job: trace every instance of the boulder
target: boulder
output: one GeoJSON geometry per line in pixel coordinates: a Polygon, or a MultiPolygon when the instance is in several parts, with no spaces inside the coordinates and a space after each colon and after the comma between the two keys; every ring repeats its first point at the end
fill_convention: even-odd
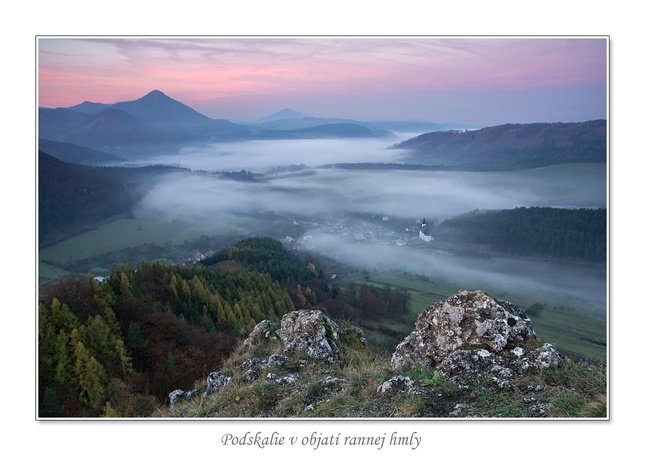
{"type": "Polygon", "coordinates": [[[483,291],[472,291],[460,290],[457,294],[437,303],[423,311],[416,321],[415,330],[398,345],[391,359],[391,364],[394,369],[400,369],[406,366],[420,365],[426,367],[436,366],[452,353],[462,348],[472,347],[483,348],[498,353],[509,345],[537,339],[530,320],[522,310],[511,303],[493,298],[483,291]]]}
{"type": "Polygon", "coordinates": [[[281,320],[279,332],[279,337],[282,342],[284,353],[303,354],[314,360],[334,361],[339,358],[340,350],[338,346],[339,336],[339,326],[319,310],[300,310],[285,314],[281,320]]]}
{"type": "Polygon", "coordinates": [[[340,329],[339,325],[319,310],[298,310],[286,313],[278,323],[265,320],[257,324],[243,343],[243,351],[253,355],[259,351],[271,351],[271,347],[275,342],[279,343],[283,352],[299,356],[303,355],[315,361],[324,361],[333,362],[339,359],[341,353],[340,346],[355,349],[364,349],[367,343],[364,333],[359,327],[348,327],[340,329]]]}
{"type": "Polygon", "coordinates": [[[231,377],[228,377],[219,372],[211,372],[207,378],[207,384],[206,391],[203,393],[203,397],[213,394],[220,390],[224,386],[228,385],[231,380],[231,377]]]}
{"type": "Polygon", "coordinates": [[[172,409],[182,400],[191,400],[197,393],[197,389],[185,392],[181,389],[177,389],[169,394],[169,401],[170,403],[169,408],[172,409]]]}

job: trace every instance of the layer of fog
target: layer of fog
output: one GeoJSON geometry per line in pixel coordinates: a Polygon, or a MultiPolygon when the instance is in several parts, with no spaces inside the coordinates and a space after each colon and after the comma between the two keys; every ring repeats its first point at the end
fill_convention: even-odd
{"type": "MultiPolygon", "coordinates": [[[[336,162],[396,162],[399,152],[386,149],[390,141],[381,140],[303,140],[251,142],[211,146],[190,151],[186,149],[181,156],[158,157],[157,162],[171,163],[208,172],[159,181],[143,200],[139,209],[167,221],[188,221],[196,231],[212,236],[222,229],[262,234],[261,214],[271,213],[278,218],[310,221],[324,226],[343,222],[352,214],[373,215],[378,221],[383,217],[437,221],[476,209],[507,209],[525,206],[606,207],[606,187],[605,170],[602,165],[566,165],[558,168],[505,172],[472,172],[377,170],[347,170],[313,167],[336,162]],[[284,172],[256,182],[224,180],[212,172],[245,170],[263,173],[275,167],[301,163],[313,168],[303,172],[284,172]]],[[[359,268],[405,270],[423,275],[459,278],[464,286],[481,283],[508,290],[521,290],[573,296],[601,307],[606,304],[606,280],[603,268],[568,268],[553,263],[547,266],[540,262],[512,262],[508,260],[470,260],[438,254],[428,249],[400,248],[395,245],[359,244],[348,242],[323,230],[312,228],[311,235],[315,252],[331,254],[359,268]]],[[[294,233],[272,231],[273,237],[285,237],[294,233]]]]}
{"type": "Polygon", "coordinates": [[[498,298],[504,299],[506,295],[539,295],[542,302],[556,303],[563,299],[570,300],[599,309],[605,309],[606,304],[607,280],[605,269],[599,265],[572,264],[504,257],[475,258],[454,256],[441,251],[411,245],[399,246],[395,244],[381,245],[354,242],[326,233],[324,229],[317,229],[309,232],[311,239],[307,241],[308,249],[369,272],[382,271],[399,271],[424,276],[432,280],[450,282],[463,289],[484,289],[498,298]]]}
{"type": "Polygon", "coordinates": [[[164,155],[148,160],[148,162],[179,166],[195,170],[202,170],[210,172],[247,170],[256,173],[264,173],[275,167],[303,164],[310,167],[314,167],[332,163],[351,162],[373,162],[386,163],[399,161],[405,155],[401,150],[387,149],[390,145],[415,136],[415,134],[395,134],[386,138],[364,139],[313,139],[246,141],[242,142],[187,145],[182,148],[177,155],[164,155]]]}
{"type": "Polygon", "coordinates": [[[557,175],[541,176],[519,172],[497,172],[493,173],[416,171],[391,170],[377,171],[368,170],[360,171],[332,169],[314,169],[307,173],[286,173],[272,179],[248,182],[223,179],[216,175],[198,173],[158,182],[142,202],[142,206],[168,218],[199,220],[204,215],[213,216],[229,212],[255,214],[268,211],[311,218],[322,218],[330,222],[338,222],[334,218],[349,213],[362,213],[404,218],[427,218],[431,220],[440,220],[476,209],[505,209],[535,206],[597,207],[605,205],[606,183],[587,172],[579,176],[557,175]]]}

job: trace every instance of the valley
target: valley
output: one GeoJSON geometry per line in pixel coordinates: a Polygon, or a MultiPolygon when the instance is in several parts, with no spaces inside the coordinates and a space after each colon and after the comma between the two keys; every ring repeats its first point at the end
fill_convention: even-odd
{"type": "MultiPolygon", "coordinates": [[[[263,178],[246,181],[223,179],[219,175],[196,171],[198,165],[212,172],[220,163],[217,156],[209,159],[202,151],[173,157],[176,166],[193,168],[192,172],[157,179],[137,205],[130,218],[116,220],[39,250],[39,283],[44,284],[70,275],[107,277],[111,268],[150,260],[167,264],[195,264],[195,254],[206,255],[248,237],[269,237],[280,240],[286,249],[313,259],[329,281],[340,284],[361,283],[409,291],[412,300],[408,323],[377,321],[368,333],[372,339],[388,345],[407,332],[419,311],[460,289],[481,289],[526,308],[537,302],[545,305],[544,313],[532,317],[539,335],[562,350],[604,361],[607,348],[594,341],[607,341],[607,279],[604,263],[576,264],[569,261],[523,257],[476,249],[433,237],[435,224],[475,209],[505,209],[543,205],[571,208],[602,207],[607,189],[605,165],[584,163],[523,170],[490,172],[378,170],[349,170],[317,166],[317,156],[291,172],[279,167],[273,172],[262,161],[249,168],[263,178]],[[427,241],[420,236],[422,222],[426,222],[427,241]]],[[[237,150],[243,160],[262,153],[263,142],[237,150]]],[[[346,142],[340,139],[333,150],[347,148],[346,142]]],[[[233,164],[237,155],[229,154],[226,159],[233,164]]],[[[285,142],[285,148],[297,146],[285,142]]]]}

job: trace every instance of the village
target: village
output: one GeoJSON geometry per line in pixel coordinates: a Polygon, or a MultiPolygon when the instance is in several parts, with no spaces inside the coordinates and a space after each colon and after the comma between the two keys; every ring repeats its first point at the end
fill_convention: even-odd
{"type": "Polygon", "coordinates": [[[321,233],[330,234],[346,242],[361,244],[392,245],[403,246],[412,244],[417,245],[427,243],[433,240],[425,218],[412,223],[399,220],[393,222],[388,216],[371,216],[372,220],[357,220],[353,222],[332,223],[326,222],[321,223],[292,220],[295,226],[303,223],[313,225],[320,229],[307,232],[308,234],[295,238],[288,235],[280,239],[285,247],[297,250],[305,250],[313,248],[316,242],[316,234],[310,233],[321,233]]]}
{"type": "MultiPolygon", "coordinates": [[[[293,250],[297,252],[305,252],[317,249],[319,238],[323,235],[330,235],[346,243],[365,244],[402,247],[407,246],[425,246],[434,239],[430,233],[428,224],[425,219],[413,221],[406,221],[385,216],[373,216],[353,217],[348,221],[338,222],[303,220],[289,217],[288,221],[294,228],[294,235],[285,235],[276,237],[286,249],[293,250]],[[304,234],[297,235],[295,232],[304,234]]],[[[193,265],[217,253],[212,249],[202,251],[198,250],[172,259],[156,260],[166,264],[180,266],[193,265]]],[[[278,233],[255,232],[255,236],[274,236],[278,233]]],[[[108,278],[104,276],[95,276],[96,281],[102,282],[108,278]]]]}

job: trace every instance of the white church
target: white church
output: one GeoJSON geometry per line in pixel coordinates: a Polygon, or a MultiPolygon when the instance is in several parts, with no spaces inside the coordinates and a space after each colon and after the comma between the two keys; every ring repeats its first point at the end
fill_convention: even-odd
{"type": "Polygon", "coordinates": [[[421,227],[419,231],[419,237],[425,242],[429,242],[434,239],[430,234],[427,226],[425,217],[421,223],[421,227]]]}

